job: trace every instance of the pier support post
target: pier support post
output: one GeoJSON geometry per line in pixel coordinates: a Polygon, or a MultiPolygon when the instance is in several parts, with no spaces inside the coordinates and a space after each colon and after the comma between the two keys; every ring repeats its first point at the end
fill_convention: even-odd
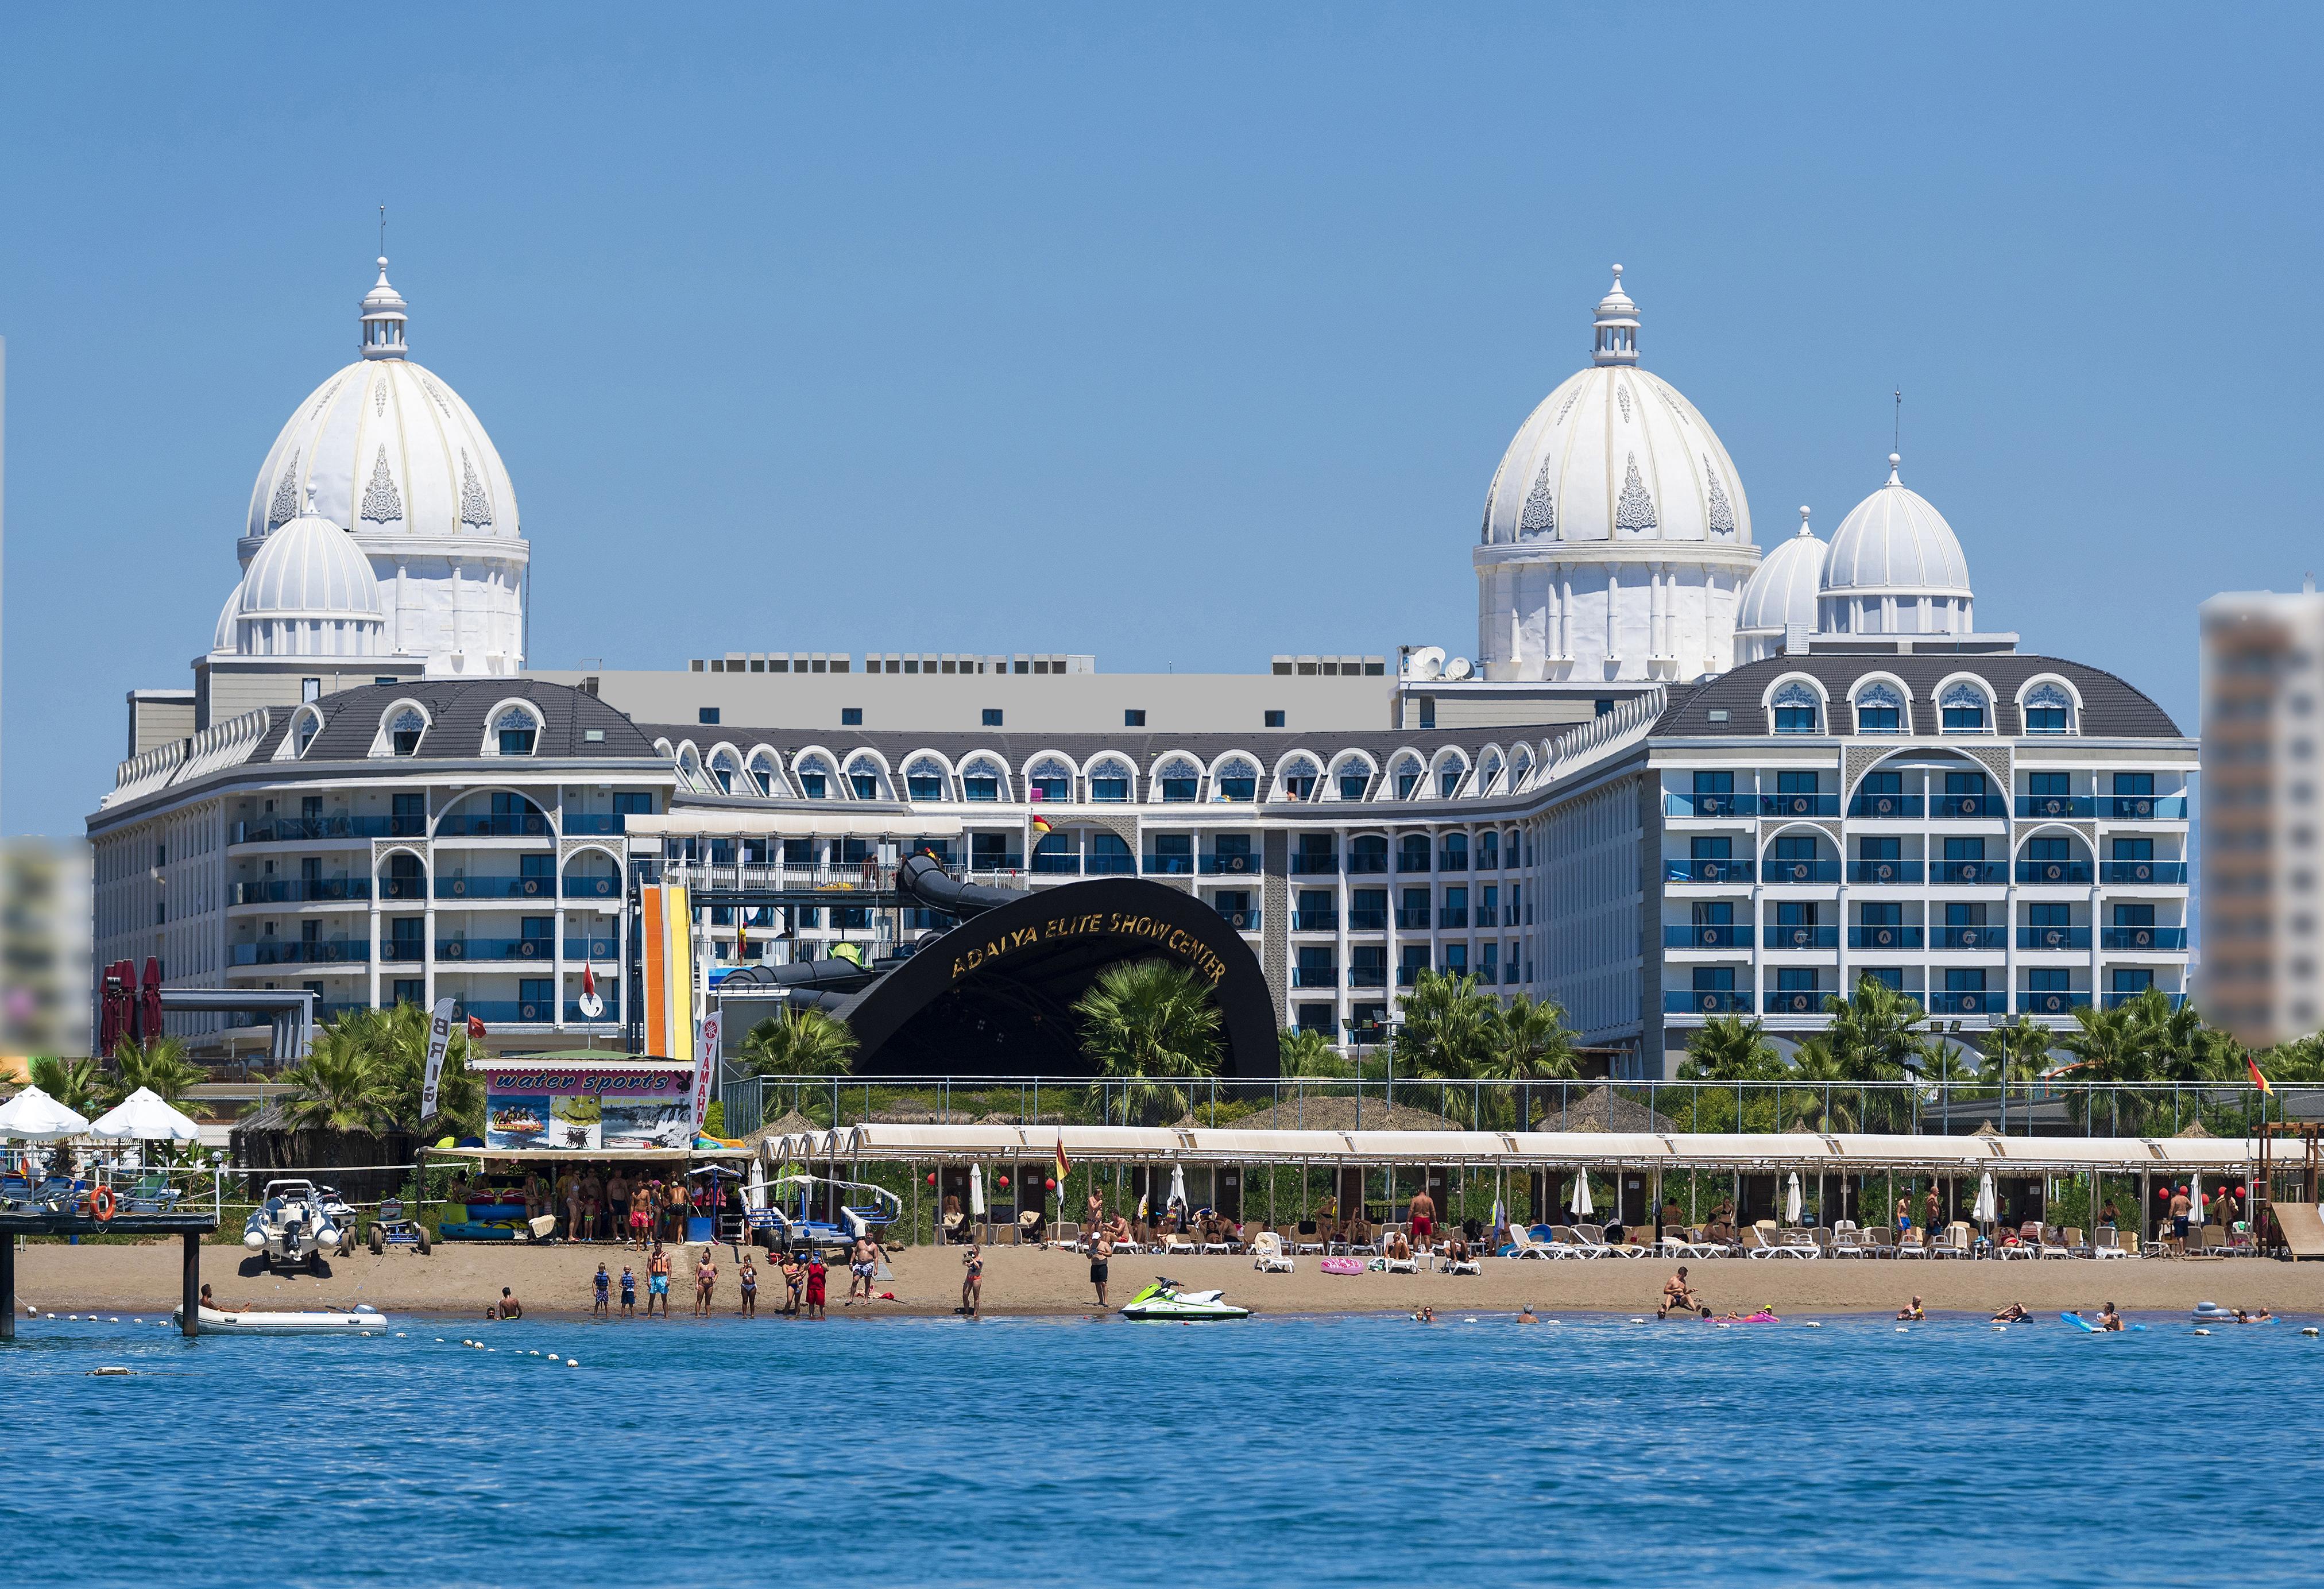
{"type": "Polygon", "coordinates": [[[0,1233],[0,1341],[14,1340],[15,1334],[15,1316],[16,1297],[14,1289],[15,1236],[13,1233],[0,1233]]]}
{"type": "Polygon", "coordinates": [[[183,1233],[182,1296],[182,1332],[188,1339],[197,1337],[198,1330],[199,1273],[200,1233],[189,1231],[183,1233]]]}

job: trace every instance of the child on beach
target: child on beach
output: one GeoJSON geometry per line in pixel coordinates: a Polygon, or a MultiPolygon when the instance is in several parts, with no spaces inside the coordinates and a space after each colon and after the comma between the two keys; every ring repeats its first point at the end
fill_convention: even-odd
{"type": "Polygon", "coordinates": [[[826,1267],[820,1251],[810,1251],[806,1270],[807,1316],[812,1318],[826,1317],[826,1267]]]}
{"type": "Polygon", "coordinates": [[[605,1264],[602,1261],[597,1265],[594,1279],[594,1297],[591,1313],[593,1316],[610,1314],[610,1277],[605,1264]]]}
{"type": "Polygon", "coordinates": [[[629,1266],[625,1266],[620,1277],[620,1316],[634,1318],[636,1299],[636,1280],[633,1271],[629,1266]]]}
{"type": "Polygon", "coordinates": [[[657,1241],[649,1265],[649,1291],[647,1306],[647,1318],[653,1317],[656,1299],[659,1299],[663,1317],[669,1317],[668,1290],[672,1265],[669,1257],[657,1241]]]}

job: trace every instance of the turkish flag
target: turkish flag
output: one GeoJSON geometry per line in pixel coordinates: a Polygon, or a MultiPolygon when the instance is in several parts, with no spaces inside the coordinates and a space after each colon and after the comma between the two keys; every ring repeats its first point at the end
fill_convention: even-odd
{"type": "Polygon", "coordinates": [[[467,1035],[471,1040],[482,1039],[488,1035],[486,1026],[480,1019],[472,1015],[467,1018],[466,1028],[467,1035]]]}
{"type": "Polygon", "coordinates": [[[582,987],[583,997],[594,997],[596,993],[596,986],[592,968],[585,962],[582,987]]]}

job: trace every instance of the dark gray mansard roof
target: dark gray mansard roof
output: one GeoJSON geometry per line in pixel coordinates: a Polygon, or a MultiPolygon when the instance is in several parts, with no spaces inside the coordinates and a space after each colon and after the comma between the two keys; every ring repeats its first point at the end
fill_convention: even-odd
{"type": "Polygon", "coordinates": [[[1130,760],[1142,777],[1166,752],[1182,751],[1206,765],[1228,751],[1241,751],[1258,761],[1262,775],[1271,773],[1278,758],[1296,749],[1307,752],[1325,769],[1343,751],[1363,751],[1383,770],[1397,751],[1410,748],[1431,761],[1443,748],[1458,748],[1473,763],[1481,748],[1494,744],[1507,750],[1530,742],[1537,757],[1541,739],[1574,725],[1445,730],[1255,731],[1231,733],[1147,732],[1049,734],[1002,730],[920,732],[855,728],[756,727],[735,725],[641,725],[641,733],[678,745],[689,741],[705,755],[713,744],[727,743],[747,754],[753,745],[765,744],[785,754],[818,745],[843,760],[861,748],[875,751],[900,772],[904,758],[916,752],[933,751],[957,764],[961,757],[981,750],[1003,757],[1013,772],[1042,751],[1058,752],[1083,765],[1100,753],[1115,752],[1130,760]]]}
{"type": "MultiPolygon", "coordinates": [[[[540,713],[542,723],[534,754],[541,759],[659,760],[653,740],[621,712],[585,691],[524,677],[410,680],[338,692],[314,703],[325,719],[319,735],[302,758],[305,762],[361,761],[369,756],[385,711],[397,701],[412,700],[428,715],[430,725],[411,762],[473,760],[481,753],[489,716],[496,707],[512,699],[525,700],[540,713]],[[602,730],[604,738],[592,743],[584,736],[588,730],[602,730]]],[[[276,709],[272,727],[249,761],[260,763],[272,756],[290,732],[300,708],[276,709]]]]}
{"type": "Polygon", "coordinates": [[[1942,681],[1958,674],[1979,678],[1993,690],[1996,734],[2006,737],[2024,733],[2015,697],[2021,686],[2036,676],[2052,675],[2070,683],[2081,700],[2080,734],[2106,738],[2182,738],[2179,726],[2152,699],[2112,673],[2050,657],[2001,653],[1860,654],[1813,653],[1773,657],[1742,666],[1674,695],[1652,730],[1655,736],[1763,736],[1769,731],[1761,699],[1774,680],[1787,675],[1808,675],[1821,683],[1835,710],[1831,730],[1843,733],[1852,728],[1845,705],[1856,682],[1868,675],[1887,674],[1904,683],[1912,693],[1913,733],[1935,734],[1932,693],[1942,681]],[[1708,714],[1718,707],[1728,711],[1725,722],[1712,722],[1708,714]]]}

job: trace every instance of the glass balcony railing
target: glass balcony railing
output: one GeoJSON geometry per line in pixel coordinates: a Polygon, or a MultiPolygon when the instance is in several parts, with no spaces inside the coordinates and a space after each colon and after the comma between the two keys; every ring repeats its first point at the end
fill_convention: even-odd
{"type": "Polygon", "coordinates": [[[2088,884],[2091,879],[2091,865],[2088,860],[2040,860],[2020,859],[2015,865],[2016,881],[2020,883],[2054,885],[2088,884]]]}
{"type": "Polygon", "coordinates": [[[2103,798],[2098,803],[2100,815],[2113,820],[2129,821],[2148,820],[2186,820],[2188,816],[2188,803],[2186,796],[2130,796],[2116,795],[2103,798]]]}
{"type": "Polygon", "coordinates": [[[427,880],[420,876],[392,876],[378,880],[378,898],[389,901],[423,901],[429,894],[427,880]]]}
{"type": "Polygon", "coordinates": [[[1442,871],[1468,871],[1470,867],[1468,853],[1464,850],[1456,851],[1448,850],[1438,853],[1438,869],[1442,871]]]}
{"type": "Polygon", "coordinates": [[[1821,1013],[1826,997],[1831,996],[1829,990],[1816,989],[1776,989],[1765,993],[1763,1009],[1766,1014],[1810,1015],[1821,1013]]]}
{"type": "Polygon", "coordinates": [[[1083,856],[1083,871],[1086,875],[1118,875],[1133,873],[1137,871],[1135,858],[1127,854],[1101,854],[1093,852],[1083,856]]]}
{"type": "Polygon", "coordinates": [[[2022,925],[2017,928],[2017,945],[2022,949],[2052,951],[2087,950],[2090,943],[2090,930],[2087,926],[2022,925]]]}
{"type": "Polygon", "coordinates": [[[1767,818],[1802,817],[1835,817],[1840,814],[1840,798],[1838,794],[1801,792],[1784,793],[1761,793],[1757,799],[1758,815],[1767,818]]]}
{"type": "Polygon", "coordinates": [[[1697,1013],[1708,1015],[1749,1012],[1751,1001],[1748,993],[1733,990],[1674,990],[1665,992],[1663,1007],[1666,1013],[1697,1013]]]}
{"type": "Polygon", "coordinates": [[[1757,797],[1748,792],[1740,795],[1732,792],[1665,791],[1665,815],[1676,818],[1738,818],[1746,815],[1757,797]]]}
{"type": "Polygon", "coordinates": [[[1337,967],[1332,965],[1315,966],[1303,965],[1293,967],[1293,986],[1305,988],[1334,988],[1339,984],[1337,967]]]}
{"type": "Polygon", "coordinates": [[[427,834],[428,819],[423,816],[330,816],[300,817],[278,815],[232,825],[229,844],[300,842],[318,842],[401,836],[420,837],[427,834]]]}
{"type": "Polygon", "coordinates": [[[2006,947],[2008,928],[1997,925],[1942,925],[1928,928],[1931,947],[1941,950],[1961,951],[2001,951],[2006,947]]]}
{"type": "Polygon", "coordinates": [[[383,963],[420,965],[427,959],[427,946],[423,941],[407,940],[383,940],[380,948],[379,959],[383,963]]]}
{"type": "Polygon", "coordinates": [[[2161,927],[2118,926],[2101,928],[2100,947],[2105,950],[2182,952],[2187,948],[2187,933],[2184,928],[2161,927]]]}
{"type": "Polygon", "coordinates": [[[2020,795],[2015,799],[2016,815],[2023,818],[2088,818],[2094,815],[2095,800],[2093,797],[2068,795],[2020,795]]]}
{"type": "Polygon", "coordinates": [[[1036,852],[1031,858],[1031,872],[1038,875],[1078,875],[1080,872],[1080,857],[1074,854],[1047,854],[1036,852]]]}
{"type": "Polygon", "coordinates": [[[568,876],[563,881],[562,894],[567,899],[613,899],[621,897],[622,890],[620,879],[605,876],[568,876]]]}
{"type": "Polygon", "coordinates": [[[1951,1016],[1997,1014],[2006,1012],[2007,1002],[2006,993],[2000,990],[1936,989],[1930,992],[1926,1006],[1932,1014],[1951,1016]]]}
{"type": "Polygon", "coordinates": [[[1850,818],[1877,819],[1918,819],[1923,816],[1923,800],[1921,796],[1898,793],[1859,793],[1849,800],[1848,814],[1850,818]]]}
{"type": "Polygon", "coordinates": [[[440,819],[437,828],[437,837],[506,837],[547,836],[554,831],[546,816],[539,812],[506,814],[471,814],[448,816],[440,819]]]}
{"type": "Polygon", "coordinates": [[[341,878],[337,879],[274,879],[229,884],[228,902],[234,906],[272,903],[310,903],[370,900],[373,889],[370,878],[341,878]]]}
{"type": "Polygon", "coordinates": [[[1920,860],[1888,859],[1859,859],[1847,864],[1847,880],[1852,883],[1877,885],[1917,885],[1923,881],[1923,864],[1920,860]]]}
{"type": "Polygon", "coordinates": [[[1338,912],[1332,910],[1295,910],[1292,915],[1292,928],[1296,931],[1335,931],[1338,924],[1338,912]]]}
{"type": "Polygon", "coordinates": [[[2099,882],[2107,884],[2132,884],[2184,885],[2187,881],[2187,863],[2170,861],[2107,861],[2099,864],[2099,882]]]}
{"type": "Polygon", "coordinates": [[[2006,798],[1997,795],[1932,794],[1928,797],[1928,815],[1931,819],[1959,820],[2005,818],[2009,815],[2009,802],[2006,798]]]}
{"type": "Polygon", "coordinates": [[[1193,875],[1194,871],[1194,857],[1190,855],[1158,855],[1148,853],[1143,858],[1143,872],[1149,875],[1193,875]]]}
{"type": "Polygon", "coordinates": [[[2009,864],[2000,861],[1944,859],[1929,862],[1928,881],[1933,885],[2001,885],[2008,882],[2009,864]]]}
{"type": "Polygon", "coordinates": [[[1425,908],[1409,910],[1398,908],[1395,912],[1396,926],[1401,930],[1428,931],[1431,924],[1431,912],[1425,908]]]}
{"type": "Polygon", "coordinates": [[[1418,976],[1430,968],[1426,965],[1406,965],[1397,967],[1397,983],[1399,987],[1413,987],[1416,985],[1418,976]]]}
{"type": "Polygon", "coordinates": [[[1704,923],[1692,925],[1666,925],[1664,929],[1664,944],[1666,948],[1698,949],[1747,948],[1752,946],[1754,934],[1752,927],[1747,924],[1704,923]]]}
{"type": "Polygon", "coordinates": [[[1388,858],[1384,852],[1367,853],[1351,849],[1347,855],[1345,870],[1351,874],[1384,874],[1388,869],[1388,858]]]}
{"type": "MultiPolygon", "coordinates": [[[[569,961],[600,961],[618,958],[621,953],[619,939],[610,936],[576,937],[568,936],[564,939],[564,956],[569,961]]],[[[770,923],[752,927],[750,930],[754,938],[770,938],[777,928],[770,923]]]]}
{"type": "Polygon", "coordinates": [[[969,865],[970,872],[1020,872],[1024,870],[1024,858],[1021,853],[985,851],[981,853],[972,852],[969,865]]]}
{"type": "Polygon", "coordinates": [[[1748,883],[1752,880],[1754,866],[1749,858],[1672,860],[1665,862],[1665,874],[1666,882],[1704,883],[1748,883]]]}
{"type": "Polygon", "coordinates": [[[1401,873],[1425,873],[1432,870],[1433,858],[1427,851],[1403,853],[1397,858],[1397,871],[1401,873]]]}
{"type": "Polygon", "coordinates": [[[1388,912],[1384,910],[1351,909],[1348,914],[1348,929],[1352,932],[1374,932],[1385,930],[1388,923],[1388,912]]]}
{"type": "Polygon", "coordinates": [[[1493,928],[1500,925],[1500,909],[1497,906],[1478,906],[1473,912],[1474,925],[1480,928],[1493,928]]]}
{"type": "Polygon", "coordinates": [[[1438,915],[1438,926],[1440,929],[1465,929],[1470,926],[1469,912],[1465,907],[1447,907],[1440,909],[1438,915]]]}
{"type": "Polygon", "coordinates": [[[1335,874],[1339,869],[1337,855],[1328,852],[1295,851],[1289,855],[1289,871],[1294,875],[1335,874]]]}
{"type": "Polygon", "coordinates": [[[602,1013],[593,1021],[582,1010],[577,1001],[568,1001],[565,1003],[563,1020],[567,1026],[617,1026],[620,1021],[617,989],[611,982],[600,979],[596,994],[603,1002],[602,1013]]]}
{"type": "Polygon", "coordinates": [[[1200,856],[1200,871],[1205,874],[1258,874],[1262,869],[1259,855],[1246,853],[1206,854],[1200,856]]]}
{"type": "Polygon", "coordinates": [[[563,818],[563,829],[566,835],[572,836],[620,835],[625,832],[626,813],[585,813],[567,812],[563,818]]]}
{"type": "MultiPolygon", "coordinates": [[[[2116,990],[2104,993],[2102,1007],[2108,1010],[2120,1008],[2140,998],[2146,990],[2116,990]]],[[[2182,993],[2165,993],[2164,997],[2170,1008],[2175,1011],[2184,1006],[2187,995],[2182,993]]]]}
{"type": "Polygon", "coordinates": [[[497,962],[518,961],[540,964],[555,960],[556,942],[549,938],[466,938],[438,940],[435,947],[438,962],[497,962]]]}
{"type": "Polygon", "coordinates": [[[1213,907],[1223,920],[1239,931],[1252,932],[1259,930],[1262,924],[1262,912],[1259,909],[1231,910],[1222,904],[1213,907]]]}
{"type": "Polygon", "coordinates": [[[1838,925],[1798,924],[1775,924],[1766,928],[1764,946],[1770,950],[1803,950],[1837,947],[1839,940],[1838,925]]]}
{"type": "Polygon", "coordinates": [[[369,942],[357,939],[315,940],[262,939],[257,942],[230,946],[229,964],[234,966],[366,965],[371,957],[369,942]]]}
{"type": "Polygon", "coordinates": [[[1921,926],[1898,923],[1858,924],[1849,929],[1849,947],[1855,948],[1885,949],[1917,948],[1923,943],[1923,929],[1921,926]]]}
{"type": "Polygon", "coordinates": [[[1387,967],[1379,965],[1352,965],[1348,972],[1348,984],[1352,988],[1382,988],[1386,985],[1387,967]]]}
{"type": "MultiPolygon", "coordinates": [[[[456,1005],[456,1015],[480,1020],[489,1024],[548,1024],[554,1020],[555,1001],[545,1000],[459,1000],[456,1005]]],[[[609,1013],[613,1007],[610,997],[602,988],[598,996],[607,998],[609,1013]]]]}
{"type": "MultiPolygon", "coordinates": [[[[553,876],[522,875],[517,876],[437,878],[434,890],[437,899],[462,900],[518,898],[554,898],[557,892],[557,881],[553,876]]],[[[608,895],[618,886],[613,879],[604,879],[608,895]]],[[[570,896],[573,884],[568,881],[567,892],[570,896]]]]}
{"type": "Polygon", "coordinates": [[[2091,996],[2087,991],[2021,989],[2015,997],[2019,1012],[2036,1015],[2067,1015],[2074,1009],[2090,1007],[2091,996]]]}
{"type": "Polygon", "coordinates": [[[1831,883],[1840,882],[1842,864],[1831,860],[1802,860],[1770,858],[1761,864],[1761,882],[1767,886],[1831,883]]]}

